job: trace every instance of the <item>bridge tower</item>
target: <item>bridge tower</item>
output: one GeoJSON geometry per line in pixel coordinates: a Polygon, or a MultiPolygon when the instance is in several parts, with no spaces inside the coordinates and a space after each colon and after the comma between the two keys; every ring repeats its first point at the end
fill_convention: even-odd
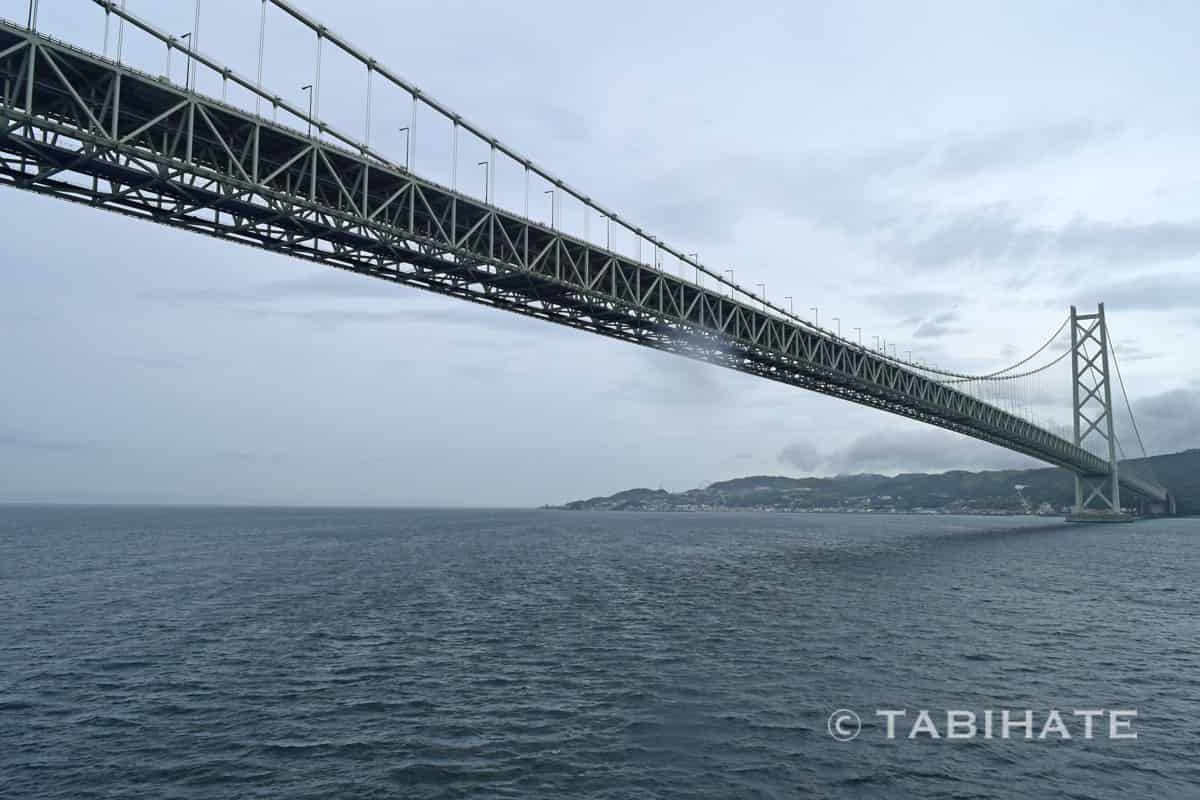
{"type": "Polygon", "coordinates": [[[1072,370],[1074,443],[1081,448],[1098,439],[1106,449],[1111,471],[1107,474],[1092,475],[1075,473],[1075,505],[1068,520],[1083,522],[1123,522],[1132,520],[1131,516],[1124,514],[1121,507],[1118,462],[1109,366],[1108,333],[1103,302],[1095,314],[1080,314],[1075,306],[1071,307],[1072,370]]]}

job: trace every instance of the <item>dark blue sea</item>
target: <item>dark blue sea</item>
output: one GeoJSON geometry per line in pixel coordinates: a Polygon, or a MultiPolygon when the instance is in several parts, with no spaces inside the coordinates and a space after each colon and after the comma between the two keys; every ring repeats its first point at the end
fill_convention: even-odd
{"type": "Polygon", "coordinates": [[[1081,528],[1039,519],[757,514],[648,514],[482,511],[0,507],[0,798],[1033,798],[1200,798],[1200,520],[1179,520],[1081,528]],[[947,711],[1032,710],[1035,735],[948,737],[947,711]],[[1111,739],[1104,717],[1089,740],[1071,711],[1135,709],[1134,738],[1111,739]],[[830,714],[851,709],[863,722],[856,738],[843,742],[830,735],[830,714]],[[1067,714],[1070,737],[1036,738],[1051,709],[1067,714]],[[921,709],[930,711],[941,738],[909,731],[921,709]],[[891,740],[878,710],[906,710],[891,740]]]}

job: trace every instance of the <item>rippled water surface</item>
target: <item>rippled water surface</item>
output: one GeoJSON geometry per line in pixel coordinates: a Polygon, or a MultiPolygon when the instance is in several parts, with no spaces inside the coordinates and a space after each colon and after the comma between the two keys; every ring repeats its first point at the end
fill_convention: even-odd
{"type": "Polygon", "coordinates": [[[656,797],[1200,798],[1200,520],[1173,520],[1122,526],[1072,527],[1042,520],[748,514],[660,515],[477,511],[124,509],[0,507],[0,796],[7,798],[656,797]],[[939,711],[950,709],[1137,709],[1137,740],[887,740],[879,708],[939,711]],[[826,730],[829,713],[843,707],[859,712],[866,724],[854,742],[836,742],[826,730]]]}

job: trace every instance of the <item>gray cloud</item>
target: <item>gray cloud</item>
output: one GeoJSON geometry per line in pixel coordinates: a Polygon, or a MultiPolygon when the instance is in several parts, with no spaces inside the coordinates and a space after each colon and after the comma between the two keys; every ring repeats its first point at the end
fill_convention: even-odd
{"type": "Polygon", "coordinates": [[[0,311],[0,324],[16,324],[34,322],[44,319],[44,315],[27,311],[0,311]]]}
{"type": "Polygon", "coordinates": [[[1037,467],[1040,462],[997,446],[939,429],[905,431],[885,431],[859,437],[843,448],[821,452],[809,443],[801,442],[790,444],[779,453],[779,461],[807,472],[818,471],[831,474],[925,472],[933,472],[960,469],[1000,469],[1037,467]]]}
{"type": "MultiPolygon", "coordinates": [[[[1093,296],[1103,298],[1125,310],[1169,311],[1200,308],[1200,276],[1193,272],[1174,271],[1121,279],[1100,284],[1094,287],[1088,287],[1088,293],[1093,296]]],[[[1058,306],[1068,300],[1064,298],[1053,301],[1058,306]]]]}
{"type": "Polygon", "coordinates": [[[1028,262],[1064,259],[1120,264],[1172,261],[1200,255],[1200,220],[1131,222],[1109,222],[1079,217],[1060,227],[1028,223],[1015,208],[1001,202],[977,205],[960,211],[939,212],[915,202],[911,192],[895,194],[896,186],[928,184],[943,179],[960,179],[1069,156],[1090,145],[1112,138],[1124,128],[1122,124],[1083,119],[973,134],[960,134],[901,144],[861,154],[822,153],[734,156],[715,163],[686,165],[662,177],[645,197],[683,198],[644,208],[647,215],[676,234],[701,241],[728,237],[739,217],[758,209],[771,209],[819,227],[870,241],[880,256],[916,269],[933,270],[961,264],[980,266],[1019,264],[1026,268],[1009,276],[1014,289],[1025,285],[1040,275],[1028,262]],[[732,201],[727,188],[738,188],[732,201]]]}
{"type": "MultiPolygon", "coordinates": [[[[350,273],[332,271],[326,274],[270,282],[244,287],[164,289],[142,292],[138,297],[155,302],[229,306],[234,314],[247,319],[289,319],[329,328],[355,324],[398,324],[419,322],[456,325],[464,324],[529,333],[532,322],[510,313],[501,313],[456,301],[432,300],[425,294],[406,286],[350,273]],[[368,308],[282,308],[274,305],[283,301],[320,301],[329,299],[346,300],[404,300],[403,310],[383,310],[368,308]]],[[[539,329],[540,334],[549,335],[545,329],[539,329]]]]}
{"type": "Polygon", "coordinates": [[[194,357],[164,356],[145,356],[133,354],[115,355],[114,360],[151,370],[180,370],[196,364],[200,360],[194,357]]]}
{"type": "MultiPolygon", "coordinates": [[[[1200,390],[1193,388],[1177,388],[1160,394],[1142,398],[1133,402],[1134,414],[1148,452],[1152,454],[1180,451],[1200,446],[1200,390]]],[[[1136,439],[1129,429],[1123,413],[1118,412],[1119,427],[1118,436],[1125,445],[1125,451],[1131,456],[1138,454],[1135,447],[1136,439]]]]}
{"type": "Polygon", "coordinates": [[[1022,229],[1021,222],[1007,205],[995,204],[948,216],[946,221],[929,233],[921,234],[911,229],[892,231],[880,245],[880,250],[891,259],[921,268],[938,268],[961,262],[1029,261],[1045,249],[1049,233],[1022,229]]]}
{"type": "Polygon", "coordinates": [[[91,449],[95,446],[90,442],[52,439],[10,431],[0,431],[0,449],[48,452],[57,452],[70,453],[91,449]]]}
{"type": "Polygon", "coordinates": [[[896,211],[872,189],[878,177],[896,172],[918,159],[920,154],[908,146],[852,156],[825,153],[726,155],[718,161],[682,165],[656,178],[627,200],[652,227],[691,241],[721,241],[730,238],[740,218],[757,210],[769,210],[843,233],[858,233],[893,224],[896,211]]]}
{"type": "Polygon", "coordinates": [[[922,322],[913,333],[914,338],[938,338],[965,333],[966,329],[950,325],[959,319],[959,314],[955,311],[950,311],[935,316],[922,322]]]}
{"type": "Polygon", "coordinates": [[[544,102],[530,106],[529,113],[532,118],[542,124],[554,138],[576,145],[587,142],[590,138],[590,132],[586,119],[568,108],[548,102],[544,102]]]}
{"type": "Polygon", "coordinates": [[[815,446],[808,442],[797,442],[785,446],[778,455],[779,462],[789,465],[806,472],[817,470],[824,463],[825,458],[815,446]]]}
{"type": "Polygon", "coordinates": [[[966,296],[958,293],[933,290],[922,290],[912,291],[905,290],[901,291],[868,294],[862,299],[871,304],[896,316],[906,318],[902,324],[907,325],[920,324],[925,318],[925,313],[932,308],[953,308],[967,301],[966,296]]]}
{"type": "Polygon", "coordinates": [[[932,429],[928,431],[888,432],[861,437],[842,451],[835,453],[831,461],[839,472],[884,472],[1019,468],[1035,466],[1039,463],[1027,457],[993,445],[946,431],[932,429]]]}
{"type": "Polygon", "coordinates": [[[539,324],[512,313],[504,313],[467,305],[457,305],[443,308],[408,308],[402,311],[386,311],[343,309],[277,309],[247,308],[236,311],[240,316],[250,319],[288,319],[331,328],[354,324],[400,324],[423,323],[457,325],[471,325],[522,333],[534,333],[543,337],[553,334],[539,324]]]}
{"type": "MultiPolygon", "coordinates": [[[[986,207],[949,220],[932,233],[920,231],[927,213],[914,203],[910,192],[898,199],[890,193],[898,185],[962,178],[1029,165],[1074,154],[1085,146],[1110,138],[1124,127],[1116,123],[1077,119],[978,133],[958,133],[896,144],[859,153],[827,152],[727,155],[718,162],[684,165],[657,178],[649,190],[632,199],[649,218],[676,234],[700,240],[725,238],[739,217],[757,208],[773,210],[843,234],[879,238],[884,255],[921,264],[930,259],[942,264],[949,253],[970,251],[971,231],[988,235],[991,240],[973,248],[981,252],[1012,251],[1031,244],[1012,241],[1014,230],[1021,230],[1019,219],[1003,214],[1001,207],[986,207]],[[645,197],[689,198],[685,201],[660,202],[647,208],[645,197]],[[732,186],[738,190],[733,200],[727,190],[732,186]]],[[[1067,239],[1078,246],[1079,234],[1073,231],[1067,239]]]]}
{"type": "Polygon", "coordinates": [[[661,229],[669,236],[685,241],[705,241],[715,238],[725,238],[734,222],[729,216],[731,209],[727,203],[721,203],[718,197],[706,196],[706,188],[690,194],[686,188],[681,186],[674,189],[660,189],[647,194],[655,199],[651,200],[641,199],[640,212],[655,229],[661,229]]]}
{"type": "Polygon", "coordinates": [[[238,311],[239,315],[249,319],[289,319],[324,327],[339,327],[344,325],[364,323],[369,324],[392,323],[401,323],[418,319],[415,315],[403,312],[325,309],[311,310],[243,309],[238,311]]]}
{"type": "Polygon", "coordinates": [[[1123,124],[1113,121],[1102,121],[1091,119],[1078,119],[1059,122],[948,138],[935,158],[932,172],[941,176],[954,178],[975,176],[985,172],[1019,167],[1024,168],[1043,161],[1072,154],[1091,144],[1111,138],[1123,130],[1123,124]]]}
{"type": "Polygon", "coordinates": [[[326,274],[269,282],[246,287],[159,289],[145,291],[138,294],[141,299],[167,302],[192,303],[270,302],[296,298],[391,299],[413,294],[414,289],[380,279],[370,279],[354,274],[331,271],[326,274]]]}
{"type": "Polygon", "coordinates": [[[1138,263],[1173,260],[1192,257],[1200,253],[1200,220],[1142,223],[1109,223],[1076,219],[1058,232],[1055,241],[1059,252],[1078,257],[1095,258],[1112,263],[1138,263]]]}
{"type": "Polygon", "coordinates": [[[620,384],[621,396],[631,396],[654,405],[660,405],[675,409],[708,410],[729,406],[735,400],[730,386],[731,374],[713,365],[666,353],[647,352],[641,360],[645,363],[645,368],[639,369],[620,384]]]}
{"type": "Polygon", "coordinates": [[[989,204],[947,216],[931,231],[916,235],[910,230],[896,230],[881,243],[881,251],[890,258],[917,268],[937,269],[963,263],[980,264],[1011,263],[1060,258],[1097,261],[1109,264],[1139,264],[1190,258],[1200,254],[1200,221],[1133,223],[1109,223],[1078,218],[1059,228],[1025,224],[1012,208],[1004,204],[989,204]]]}
{"type": "Polygon", "coordinates": [[[1135,339],[1122,339],[1114,343],[1114,348],[1120,362],[1129,363],[1152,360],[1161,357],[1161,353],[1151,351],[1144,349],[1135,339]]]}

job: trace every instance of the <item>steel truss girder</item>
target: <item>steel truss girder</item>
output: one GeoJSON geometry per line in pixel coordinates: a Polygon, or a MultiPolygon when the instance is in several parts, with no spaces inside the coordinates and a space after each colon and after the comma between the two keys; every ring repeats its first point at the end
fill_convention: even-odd
{"type": "MultiPolygon", "coordinates": [[[[649,266],[419,178],[405,171],[96,56],[0,23],[0,182],[26,189],[400,283],[709,362],[904,416],[1015,450],[1082,475],[1110,476],[1110,465],[1079,446],[993,406],[876,355],[649,266]]],[[[1125,488],[1154,497],[1166,494],[1160,488],[1122,477],[1125,488]]]]}

